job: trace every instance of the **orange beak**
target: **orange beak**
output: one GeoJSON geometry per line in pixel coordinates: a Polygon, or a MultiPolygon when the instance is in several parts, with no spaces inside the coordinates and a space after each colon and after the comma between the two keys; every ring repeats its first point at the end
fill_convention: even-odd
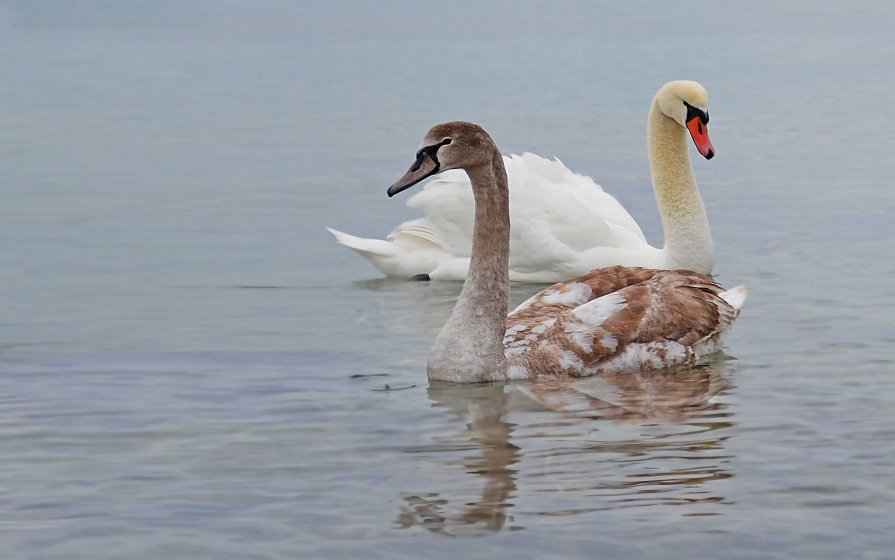
{"type": "Polygon", "coordinates": [[[697,149],[701,155],[707,159],[710,159],[716,154],[708,134],[707,127],[699,117],[693,117],[687,123],[687,127],[695,144],[697,149]]]}

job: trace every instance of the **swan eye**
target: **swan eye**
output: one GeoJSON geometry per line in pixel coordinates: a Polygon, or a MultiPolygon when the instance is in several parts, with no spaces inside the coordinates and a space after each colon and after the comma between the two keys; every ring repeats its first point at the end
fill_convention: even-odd
{"type": "Polygon", "coordinates": [[[439,143],[424,147],[416,152],[417,161],[414,167],[411,171],[417,171],[421,165],[423,155],[428,155],[433,161],[438,162],[437,156],[437,152],[440,147],[451,144],[453,139],[446,137],[439,143]]]}
{"type": "Polygon", "coordinates": [[[688,122],[695,118],[699,118],[700,122],[705,125],[709,122],[709,116],[707,111],[700,108],[695,107],[691,105],[684,100],[683,103],[687,109],[687,115],[685,121],[688,122]]]}

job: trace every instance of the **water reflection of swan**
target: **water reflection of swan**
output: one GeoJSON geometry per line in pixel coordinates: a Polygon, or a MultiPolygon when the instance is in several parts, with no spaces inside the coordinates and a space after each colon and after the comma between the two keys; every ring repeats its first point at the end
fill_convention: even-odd
{"type": "Polygon", "coordinates": [[[550,380],[542,379],[524,382],[518,385],[520,391],[550,409],[583,416],[621,421],[644,421],[651,420],[680,421],[697,416],[717,406],[711,399],[726,387],[722,375],[712,375],[717,372],[709,363],[692,368],[635,372],[611,372],[595,378],[550,380]]]}
{"type": "MultiPolygon", "coordinates": [[[[404,527],[418,525],[437,533],[455,534],[461,532],[495,532],[503,529],[508,519],[509,500],[516,490],[516,470],[512,468],[518,461],[519,448],[510,442],[514,425],[505,420],[510,401],[510,393],[506,392],[503,385],[458,386],[453,384],[432,383],[428,391],[429,397],[440,406],[446,407],[461,420],[468,420],[467,428],[462,437],[475,445],[463,449],[472,449],[478,452],[464,457],[460,462],[468,473],[477,474],[485,479],[479,500],[466,503],[463,509],[457,513],[446,511],[450,504],[437,493],[406,494],[397,523],[404,527]]],[[[456,449],[455,445],[448,444],[443,450],[456,449]]]]}
{"type": "Polygon", "coordinates": [[[485,483],[479,490],[469,489],[468,479],[448,481],[445,491],[405,493],[396,523],[402,528],[420,527],[436,533],[458,536],[519,529],[519,515],[557,516],[582,514],[592,511],[661,504],[689,506],[686,513],[712,514],[703,506],[724,503],[724,498],[704,486],[709,482],[732,477],[723,448],[727,428],[733,425],[725,403],[712,398],[730,388],[723,377],[724,361],[683,370],[657,371],[552,383],[541,381],[510,385],[457,386],[450,384],[431,384],[428,392],[436,407],[444,407],[459,421],[466,422],[466,430],[426,448],[438,459],[464,453],[458,461],[448,460],[434,467],[458,464],[485,483]],[[525,494],[518,493],[520,476],[524,481],[525,494]],[[614,421],[595,424],[594,419],[614,421]]]}

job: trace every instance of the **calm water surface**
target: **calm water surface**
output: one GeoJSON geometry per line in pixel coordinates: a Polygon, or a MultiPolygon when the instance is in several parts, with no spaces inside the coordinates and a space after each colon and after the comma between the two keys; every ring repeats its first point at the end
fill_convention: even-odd
{"type": "MultiPolygon", "coordinates": [[[[685,1],[658,8],[652,3],[479,3],[289,4],[170,2],[122,4],[93,0],[69,7],[43,2],[0,2],[0,457],[0,543],[10,558],[479,558],[513,557],[891,558],[895,549],[895,352],[892,166],[895,9],[882,3],[782,2],[720,7],[685,1]],[[505,151],[556,155],[618,196],[657,245],[662,239],[645,158],[645,121],[650,99],[662,82],[697,78],[711,91],[712,136],[719,157],[694,162],[718,249],[717,275],[727,285],[745,282],[752,293],[722,355],[690,370],[587,380],[581,389],[605,404],[588,414],[556,413],[525,396],[526,387],[429,385],[425,378],[426,351],[459,294],[459,284],[389,281],[327,236],[327,224],[363,236],[381,236],[414,213],[385,195],[385,188],[406,169],[422,135],[435,122],[459,118],[481,122],[505,151]]],[[[538,288],[519,285],[512,292],[518,302],[538,288]]]]}

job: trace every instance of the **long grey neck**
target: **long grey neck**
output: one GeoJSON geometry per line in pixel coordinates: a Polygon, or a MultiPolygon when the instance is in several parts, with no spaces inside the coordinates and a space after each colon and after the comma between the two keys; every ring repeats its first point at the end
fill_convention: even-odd
{"type": "Polygon", "coordinates": [[[660,212],[665,236],[664,250],[667,268],[684,268],[706,272],[711,271],[714,263],[714,248],[705,208],[694,177],[689,154],[687,132],[685,128],[662,112],[654,99],[650,112],[648,123],[648,143],[650,167],[655,194],[660,212]]]}
{"type": "Polygon", "coordinates": [[[509,202],[506,173],[501,156],[495,147],[491,163],[468,169],[475,200],[475,218],[471,258],[467,277],[453,312],[436,339],[430,354],[427,372],[430,379],[458,382],[483,382],[504,379],[506,370],[503,340],[509,300],[509,283],[508,270],[510,229],[509,202]]]}

